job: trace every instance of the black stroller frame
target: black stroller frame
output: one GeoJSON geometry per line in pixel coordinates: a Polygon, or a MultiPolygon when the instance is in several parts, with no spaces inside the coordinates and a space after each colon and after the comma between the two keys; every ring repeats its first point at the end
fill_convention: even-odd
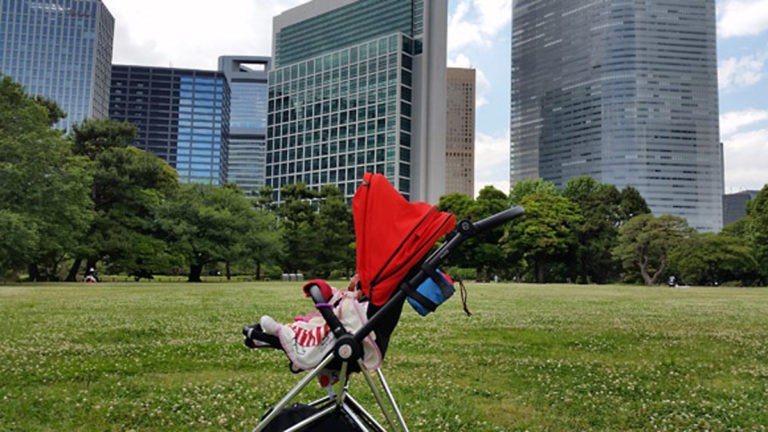
{"type": "Polygon", "coordinates": [[[437,266],[447,257],[450,252],[472,236],[500,225],[524,213],[522,207],[513,207],[474,223],[465,219],[458,223],[454,232],[448,234],[446,242],[402,280],[393,295],[379,308],[357,332],[349,333],[334,314],[331,307],[325,307],[326,301],[319,286],[313,284],[308,291],[313,301],[336,338],[336,344],[317,366],[312,370],[267,413],[252,432],[263,431],[295,397],[316,377],[327,367],[340,364],[339,381],[340,391],[329,391],[329,395],[307,405],[317,408],[317,412],[288,428],[284,432],[297,432],[315,423],[340,410],[360,431],[388,432],[385,428],[348,393],[350,371],[360,371],[380,408],[390,430],[408,432],[408,427],[380,368],[374,370],[389,404],[388,408],[370,371],[365,368],[361,358],[363,351],[362,342],[373,330],[384,334],[384,345],[388,344],[389,337],[397,323],[401,309],[407,297],[413,296],[417,287],[430,277],[438,283],[437,266]]]}

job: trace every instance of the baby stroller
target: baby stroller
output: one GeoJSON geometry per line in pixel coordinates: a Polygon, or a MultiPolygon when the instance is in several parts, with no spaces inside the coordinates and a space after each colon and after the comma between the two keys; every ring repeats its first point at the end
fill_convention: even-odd
{"type": "MultiPolygon", "coordinates": [[[[454,293],[452,282],[437,269],[439,263],[453,250],[467,239],[481,232],[498,226],[524,213],[522,207],[514,207],[475,223],[462,219],[454,232],[455,215],[438,211],[436,207],[425,203],[409,203],[395,190],[383,175],[366,173],[353,199],[353,208],[357,246],[357,268],[362,292],[368,301],[366,318],[359,328],[350,330],[343,325],[334,311],[340,307],[329,302],[327,286],[321,281],[313,281],[304,286],[306,296],[311,297],[327,326],[331,342],[315,367],[264,416],[253,431],[370,431],[381,432],[401,430],[407,432],[408,428],[378,363],[373,367],[365,362],[367,342],[373,334],[378,351],[384,356],[406,300],[422,315],[433,311],[454,293]],[[381,425],[349,392],[349,382],[352,372],[360,372],[381,410],[388,429],[381,425]],[[305,405],[289,404],[313,379],[329,375],[330,370],[339,383],[337,392],[330,386],[328,396],[305,405]],[[446,241],[425,260],[426,254],[438,240],[447,234],[446,241]],[[381,390],[374,380],[374,373],[378,379],[381,390]]],[[[272,335],[265,333],[257,323],[243,329],[248,347],[268,346],[285,349],[285,344],[272,335]]]]}

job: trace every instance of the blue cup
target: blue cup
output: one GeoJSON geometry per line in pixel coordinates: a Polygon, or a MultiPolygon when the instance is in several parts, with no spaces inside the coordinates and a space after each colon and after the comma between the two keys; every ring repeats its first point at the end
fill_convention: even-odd
{"type": "MultiPolygon", "coordinates": [[[[438,269],[437,272],[446,282],[450,288],[450,292],[448,296],[444,296],[442,289],[430,278],[426,279],[415,291],[430,300],[438,306],[447,300],[455,291],[451,283],[443,277],[441,272],[438,269]]],[[[425,307],[414,298],[409,297],[408,302],[414,309],[418,313],[422,316],[426,316],[431,311],[425,307]]]]}

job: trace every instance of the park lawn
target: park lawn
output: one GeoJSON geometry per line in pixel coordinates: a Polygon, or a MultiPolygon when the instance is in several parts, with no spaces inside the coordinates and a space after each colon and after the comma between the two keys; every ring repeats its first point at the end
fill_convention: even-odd
{"type": "MultiPolygon", "coordinates": [[[[765,430],[768,423],[768,290],[728,288],[654,288],[619,286],[468,284],[471,319],[464,316],[458,296],[424,319],[407,307],[393,339],[383,368],[412,431],[765,430]]],[[[282,322],[312,309],[296,283],[258,282],[250,283],[163,283],[63,284],[0,286],[0,431],[71,430],[75,431],[250,430],[261,415],[299,380],[287,369],[287,359],[278,351],[249,350],[242,345],[241,327],[269,313],[282,322]]],[[[375,412],[360,376],[354,377],[352,392],[375,412]]],[[[312,385],[310,397],[324,394],[318,386],[312,385]]]]}

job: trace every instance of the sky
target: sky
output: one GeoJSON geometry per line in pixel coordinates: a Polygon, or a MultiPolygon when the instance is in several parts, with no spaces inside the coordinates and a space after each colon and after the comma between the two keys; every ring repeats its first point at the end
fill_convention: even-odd
{"type": "MultiPolygon", "coordinates": [[[[210,69],[216,69],[219,55],[271,55],[272,17],[307,0],[221,0],[212,8],[210,0],[103,0],[116,19],[113,63],[210,69]]],[[[725,193],[731,193],[746,189],[759,189],[768,182],[768,0],[717,0],[718,66],[721,140],[724,144],[725,176],[725,193]]],[[[448,33],[448,66],[476,68],[476,190],[491,184],[506,192],[509,188],[509,113],[511,8],[512,0],[449,0],[448,33]]]]}

